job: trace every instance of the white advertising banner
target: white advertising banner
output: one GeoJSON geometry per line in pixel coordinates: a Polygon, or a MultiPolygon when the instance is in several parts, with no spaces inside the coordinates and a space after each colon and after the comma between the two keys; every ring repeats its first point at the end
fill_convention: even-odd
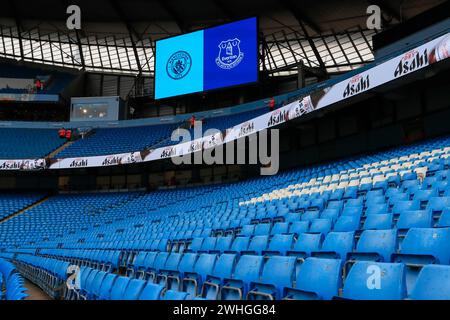
{"type": "Polygon", "coordinates": [[[237,125],[222,132],[217,131],[192,141],[184,142],[171,146],[115,155],[59,159],[13,160],[0,160],[0,170],[37,170],[46,168],[53,169],[59,169],[97,167],[128,164],[166,159],[191,153],[214,147],[284,123],[288,121],[354,96],[414,72],[450,57],[450,33],[447,34],[400,55],[329,87],[312,92],[311,94],[278,109],[237,125]]]}

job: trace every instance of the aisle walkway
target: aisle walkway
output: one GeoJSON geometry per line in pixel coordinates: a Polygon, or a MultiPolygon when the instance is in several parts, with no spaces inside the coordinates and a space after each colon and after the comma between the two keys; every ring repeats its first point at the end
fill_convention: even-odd
{"type": "Polygon", "coordinates": [[[27,289],[28,290],[27,294],[30,295],[24,300],[52,300],[50,297],[37,286],[26,279],[24,285],[27,289]]]}

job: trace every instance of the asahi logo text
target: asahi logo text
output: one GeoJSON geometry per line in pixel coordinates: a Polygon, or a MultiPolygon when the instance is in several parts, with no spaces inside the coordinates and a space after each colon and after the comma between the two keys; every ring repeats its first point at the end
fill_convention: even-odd
{"type": "MultiPolygon", "coordinates": [[[[190,131],[185,129],[178,129],[173,132],[171,137],[172,141],[181,141],[180,144],[194,141],[186,154],[180,154],[176,155],[176,148],[172,148],[166,153],[166,157],[171,157],[172,161],[175,165],[191,165],[194,158],[193,164],[204,164],[208,165],[219,164],[261,164],[260,175],[273,175],[277,173],[279,168],[279,129],[265,130],[261,130],[258,134],[254,133],[247,135],[248,139],[243,136],[237,139],[224,144],[222,143],[210,148],[201,148],[201,142],[197,146],[197,141],[207,140],[212,136],[218,136],[221,134],[220,130],[214,129],[209,129],[203,134],[202,125],[200,124],[194,128],[194,136],[192,137],[190,131]],[[223,149],[226,148],[226,156],[223,149]],[[270,144],[270,156],[269,153],[269,142],[270,144]],[[234,147],[236,142],[237,148],[234,147]]],[[[255,129],[253,122],[249,122],[241,127],[239,134],[243,132],[250,132],[255,129]]],[[[284,120],[284,112],[282,116],[284,120]]]]}
{"type": "Polygon", "coordinates": [[[351,78],[345,89],[343,94],[343,98],[349,97],[364,91],[368,90],[370,87],[370,79],[368,74],[364,77],[360,75],[355,76],[351,78]]]}
{"type": "Polygon", "coordinates": [[[272,113],[269,120],[267,124],[268,127],[271,127],[285,122],[289,120],[288,113],[287,111],[275,110],[277,111],[272,112],[272,113]]]}
{"type": "Polygon", "coordinates": [[[102,166],[117,165],[121,163],[121,157],[117,156],[113,156],[105,158],[103,162],[102,161],[102,166]]]}
{"type": "Polygon", "coordinates": [[[163,158],[168,158],[173,156],[176,155],[176,148],[174,147],[171,147],[164,149],[162,152],[160,157],[163,158]]]}
{"type": "Polygon", "coordinates": [[[255,127],[254,126],[254,122],[250,121],[251,122],[247,122],[241,125],[239,133],[239,137],[245,136],[253,132],[255,127]]]}
{"type": "Polygon", "coordinates": [[[402,58],[396,68],[394,74],[395,77],[398,77],[414,71],[425,66],[429,65],[428,58],[428,53],[426,48],[422,53],[417,50],[413,50],[406,53],[402,58]]]}
{"type": "Polygon", "coordinates": [[[74,160],[73,160],[69,166],[69,167],[74,168],[84,167],[88,166],[88,160],[86,159],[76,159],[74,160]]]}

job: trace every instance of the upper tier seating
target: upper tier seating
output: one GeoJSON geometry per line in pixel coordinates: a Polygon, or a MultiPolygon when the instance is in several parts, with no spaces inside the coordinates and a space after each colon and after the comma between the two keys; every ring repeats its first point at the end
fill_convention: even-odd
{"type": "Polygon", "coordinates": [[[171,136],[173,130],[175,130],[180,124],[169,124],[163,125],[144,126],[121,128],[100,128],[95,130],[95,133],[83,139],[80,139],[56,155],[57,158],[63,158],[89,156],[117,154],[136,151],[140,151],[157,143],[171,136]]]}
{"type": "Polygon", "coordinates": [[[7,159],[37,159],[45,157],[63,144],[65,140],[59,138],[56,129],[30,129],[8,128],[0,128],[0,159],[6,160],[7,159]]]}

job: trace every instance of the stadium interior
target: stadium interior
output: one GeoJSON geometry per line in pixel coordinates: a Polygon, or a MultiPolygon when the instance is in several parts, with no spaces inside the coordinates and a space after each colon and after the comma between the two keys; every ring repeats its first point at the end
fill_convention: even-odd
{"type": "MultiPolygon", "coordinates": [[[[81,9],[81,27],[69,30],[69,2],[56,0],[34,2],[9,0],[0,13],[0,300],[450,300],[450,33],[449,2],[440,0],[378,1],[202,0],[195,4],[180,0],[71,1],[81,9]],[[198,66],[193,46],[176,52],[179,65],[170,65],[174,55],[158,69],[165,43],[204,33],[205,59],[211,49],[221,72],[242,68],[251,55],[243,40],[223,39],[228,47],[207,48],[208,36],[234,22],[249,21],[256,16],[256,48],[255,81],[229,85],[158,98],[158,80],[166,91],[187,80],[198,66]],[[275,164],[273,148],[270,161],[252,161],[252,143],[261,145],[266,128],[271,146],[278,144],[279,165],[277,174],[261,175],[262,170],[275,164]],[[226,145],[227,162],[192,162],[209,147],[217,154],[220,145],[226,145]],[[369,28],[369,5],[380,8],[381,28],[369,28]],[[183,147],[183,141],[172,137],[175,132],[186,132],[199,139],[183,147]],[[187,154],[191,163],[175,163],[172,158],[187,154]],[[381,285],[371,280],[379,272],[381,285]]],[[[206,89],[208,71],[201,76],[206,89]]]]}

